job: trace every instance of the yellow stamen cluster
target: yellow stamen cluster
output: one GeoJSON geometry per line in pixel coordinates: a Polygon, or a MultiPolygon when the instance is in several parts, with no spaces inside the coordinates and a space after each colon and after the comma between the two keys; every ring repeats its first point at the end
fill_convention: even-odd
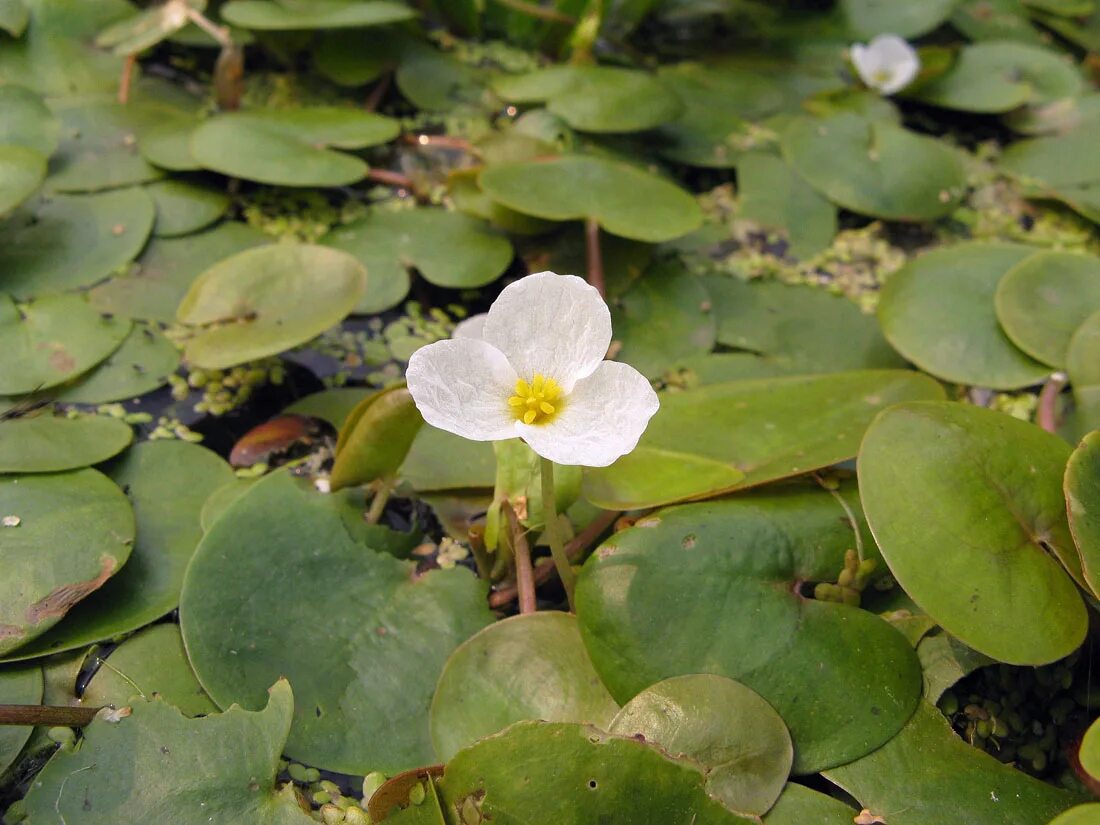
{"type": "Polygon", "coordinates": [[[561,408],[561,400],[562,392],[560,386],[552,379],[536,373],[530,382],[518,378],[515,388],[515,394],[507,400],[518,420],[522,420],[526,425],[549,423],[561,408]]]}

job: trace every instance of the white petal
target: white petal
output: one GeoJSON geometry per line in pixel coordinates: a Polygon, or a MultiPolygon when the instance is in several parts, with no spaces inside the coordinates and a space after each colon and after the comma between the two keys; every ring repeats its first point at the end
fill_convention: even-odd
{"type": "Polygon", "coordinates": [[[866,46],[855,44],[849,50],[850,57],[862,81],[868,86],[886,95],[894,94],[911,83],[920,70],[920,62],[918,54],[908,42],[895,35],[879,35],[866,46]]]}
{"type": "Polygon", "coordinates": [[[482,313],[471,316],[457,324],[452,333],[452,338],[470,338],[480,340],[484,340],[484,329],[487,313],[482,313]]]}
{"type": "Polygon", "coordinates": [[[472,440],[483,441],[501,440],[517,437],[514,428],[515,418],[506,401],[514,392],[517,376],[502,352],[483,341],[467,338],[435,342],[419,349],[411,357],[406,374],[407,385],[418,409],[428,424],[472,440]]]}
{"type": "Polygon", "coordinates": [[[528,276],[507,286],[490,308],[484,329],[484,339],[504,353],[519,376],[529,380],[537,372],[554,379],[568,393],[576,381],[592,374],[606,355],[612,336],[610,312],[597,290],[576,276],[560,276],[552,272],[543,272],[528,276]]]}
{"type": "Polygon", "coordinates": [[[633,450],[659,405],[658,397],[645,377],[631,366],[606,360],[591,376],[578,381],[557,418],[545,425],[527,425],[517,421],[515,426],[520,435],[536,453],[558,464],[598,467],[606,466],[633,450]]]}

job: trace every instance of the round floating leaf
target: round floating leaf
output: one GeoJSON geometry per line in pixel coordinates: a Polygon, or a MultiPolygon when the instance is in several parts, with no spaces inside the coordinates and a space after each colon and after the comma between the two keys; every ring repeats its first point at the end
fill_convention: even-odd
{"type": "Polygon", "coordinates": [[[0,218],[21,204],[37,191],[45,177],[47,168],[46,158],[38,151],[17,145],[0,145],[0,218]]]}
{"type": "Polygon", "coordinates": [[[826,777],[852,795],[871,813],[887,817],[891,825],[926,825],[957,821],[963,811],[968,825],[1033,825],[1045,822],[1079,799],[1075,795],[1038,780],[963,742],[936,708],[923,701],[901,733],[879,749],[857,761],[827,772],[826,777]]]}
{"type": "Polygon", "coordinates": [[[234,479],[227,463],[207,448],[185,442],[166,440],[139,443],[104,469],[116,483],[128,492],[137,524],[137,539],[127,565],[100,591],[75,608],[60,624],[17,652],[15,658],[27,658],[77,648],[140,628],[170,612],[178,605],[185,569],[202,535],[200,513],[208,497],[234,479]]]}
{"type": "MultiPolygon", "coordinates": [[[[1085,579],[1094,593],[1100,592],[1100,430],[1088,434],[1070,456],[1064,476],[1064,487],[1070,531],[1080,554],[1085,579]]],[[[1100,779],[1100,764],[1095,772],[1100,779]]]]}
{"type": "Polygon", "coordinates": [[[43,414],[0,421],[0,473],[44,473],[75,469],[98,463],[112,457],[130,445],[133,435],[131,428],[119,419],[94,416],[71,418],[43,414]]]}
{"type": "Polygon", "coordinates": [[[136,264],[129,272],[112,278],[93,288],[89,294],[91,304],[101,311],[123,316],[167,323],[175,323],[177,308],[198,276],[218,263],[240,252],[269,243],[271,239],[259,231],[237,222],[227,222],[207,231],[181,238],[151,240],[136,264]]]}
{"type": "Polygon", "coordinates": [[[0,527],[0,559],[6,574],[0,582],[0,654],[5,654],[32,640],[58,622],[72,607],[98,589],[128,560],[134,538],[134,515],[123,493],[113,482],[95,470],[85,469],[61,474],[0,477],[0,513],[20,519],[16,527],[0,527]]]}
{"type": "Polygon", "coordinates": [[[152,200],[141,189],[125,189],[91,195],[61,195],[29,203],[0,225],[0,269],[4,274],[3,289],[18,298],[90,286],[135,258],[143,247],[153,226],[155,210],[152,200]]]}
{"type": "Polygon", "coordinates": [[[315,69],[326,78],[339,85],[349,87],[363,86],[377,79],[398,62],[400,48],[403,44],[392,29],[380,29],[372,31],[338,29],[323,32],[313,53],[315,69]]]}
{"type": "Polygon", "coordinates": [[[807,599],[800,594],[801,582],[834,581],[853,542],[852,529],[837,502],[824,490],[795,490],[666,509],[607,540],[586,563],[577,582],[576,603],[582,637],[598,673],[614,697],[623,702],[651,685],[672,676],[707,673],[735,678],[760,694],[783,717],[794,741],[796,773],[810,773],[855,759],[887,741],[900,730],[920,699],[920,665],[907,639],[873,613],[835,603],[807,599]]]}
{"type": "Polygon", "coordinates": [[[1006,272],[1036,251],[1030,247],[998,243],[969,243],[927,252],[892,275],[883,287],[878,310],[879,321],[888,340],[904,356],[924,370],[944,380],[1002,390],[1015,389],[1041,382],[1051,370],[1017,349],[1003,332],[996,317],[994,302],[997,286],[1006,272]]]}
{"type": "Polygon", "coordinates": [[[915,4],[909,0],[841,0],[840,7],[852,32],[861,37],[870,38],[882,34],[893,34],[903,38],[912,38],[929,32],[949,18],[960,0],[923,0],[915,4]]]}
{"type": "Polygon", "coordinates": [[[1082,768],[1093,777],[1100,777],[1100,722],[1094,721],[1089,727],[1082,738],[1079,750],[1079,758],[1082,768]]]}
{"type": "Polygon", "coordinates": [[[488,626],[461,645],[449,659],[440,677],[431,708],[431,731],[436,757],[448,762],[460,750],[501,731],[513,723],[526,720],[589,723],[606,730],[619,709],[594,670],[581,641],[575,616],[558,612],[545,612],[512,617],[488,626]]]}
{"type": "Polygon", "coordinates": [[[683,265],[674,261],[653,266],[618,300],[612,314],[615,338],[623,343],[618,359],[633,366],[648,377],[655,378],[674,365],[693,356],[709,353],[713,349],[716,338],[716,324],[714,316],[709,310],[710,298],[702,280],[685,269],[683,265]]]}
{"type": "Polygon", "coordinates": [[[79,749],[59,749],[34,782],[25,804],[32,821],[80,823],[84,825],[116,825],[121,822],[205,822],[223,825],[248,822],[252,825],[310,825],[312,818],[300,808],[293,792],[275,791],[275,776],[291,720],[294,698],[285,680],[274,684],[264,711],[250,712],[237,708],[198,719],[189,719],[163,701],[133,701],[131,715],[116,721],[97,719],[87,726],[79,749]]]}
{"type": "Polygon", "coordinates": [[[401,3],[382,0],[311,0],[307,3],[282,0],[231,0],[221,7],[221,18],[232,24],[245,29],[277,31],[348,28],[361,28],[388,24],[413,19],[416,13],[401,3]]]}
{"type": "Polygon", "coordinates": [[[155,121],[146,121],[136,125],[137,146],[145,159],[156,166],[173,171],[194,171],[202,168],[191,153],[190,146],[191,135],[202,121],[198,116],[186,111],[165,109],[155,121]]]}
{"type": "Polygon", "coordinates": [[[168,622],[149,627],[131,637],[110,652],[85,688],[81,699],[85,706],[127,706],[135,696],[148,701],[157,697],[189,717],[218,713],[218,709],[202,689],[188,662],[178,626],[168,622]]]}
{"type": "Polygon", "coordinates": [[[869,368],[898,368],[906,363],[888,344],[873,316],[866,315],[851,301],[822,289],[773,281],[745,281],[738,278],[712,276],[704,280],[718,324],[717,340],[721,344],[771,357],[796,372],[829,372],[869,368]]]}
{"type": "Polygon", "coordinates": [[[28,89],[17,85],[0,85],[0,144],[13,144],[34,150],[45,156],[53,154],[58,144],[60,127],[56,118],[39,95],[28,89]]]}
{"type": "Polygon", "coordinates": [[[138,150],[135,128],[143,120],[157,120],[163,108],[135,102],[123,105],[111,99],[94,97],[63,101],[53,105],[53,111],[61,123],[59,148],[51,162],[49,185],[54,190],[64,192],[87,192],[133,185],[157,179],[163,174],[148,163],[138,150]]]}
{"type": "Polygon", "coordinates": [[[365,399],[350,414],[347,425],[341,430],[336,457],[330,478],[332,489],[368,484],[377,480],[392,478],[404,461],[418,432],[424,423],[407,388],[398,386],[384,390],[365,399]]]}
{"type": "Polygon", "coordinates": [[[1030,196],[1059,199],[1091,221],[1100,221],[1100,158],[1091,151],[1100,137],[1100,125],[1093,121],[1072,130],[1066,134],[1020,141],[1008,147],[1000,159],[1001,168],[1026,186],[1025,190],[1030,196]]]}
{"type": "Polygon", "coordinates": [[[1047,824],[1049,825],[1097,825],[1100,821],[1100,803],[1087,803],[1075,806],[1065,811],[1047,824]]]}
{"type": "Polygon", "coordinates": [[[511,209],[537,217],[555,221],[593,219],[611,234],[647,242],[664,242],[691,232],[702,223],[702,214],[698,205],[688,193],[666,180],[624,163],[591,156],[571,155],[547,160],[494,165],[485,169],[479,176],[479,183],[489,196],[511,209]]]}
{"type": "Polygon", "coordinates": [[[694,760],[706,769],[708,793],[734,811],[749,815],[762,815],[774,805],[782,793],[793,762],[793,748],[790,735],[782,719],[768,703],[756,693],[738,682],[717,675],[697,674],[666,679],[644,690],[626,704],[611,723],[610,732],[628,736],[640,734],[672,755],[682,755],[694,760]]]}
{"type": "Polygon", "coordinates": [[[476,488],[490,488],[494,486],[496,462],[492,445],[486,442],[474,442],[428,425],[421,428],[399,474],[419,492],[476,488]]]}
{"type": "Polygon", "coordinates": [[[344,319],[356,306],[365,289],[367,274],[363,266],[347,253],[321,246],[284,243],[247,250],[215,264],[196,279],[176,312],[179,322],[202,328],[186,343],[185,356],[190,363],[201,368],[221,369],[281,352],[308,341],[344,319]]]}
{"type": "Polygon", "coordinates": [[[781,140],[783,155],[795,172],[834,203],[858,213],[894,220],[915,221],[936,219],[952,212],[967,189],[962,155],[944,142],[908,131],[887,120],[866,118],[854,113],[843,113],[820,119],[805,117],[794,118],[783,132],[781,140]]]}
{"type": "Polygon", "coordinates": [[[653,75],[644,71],[615,67],[562,65],[542,69],[523,75],[500,75],[493,83],[493,90],[506,101],[524,103],[545,102],[548,110],[577,130],[598,133],[616,133],[642,131],[654,128],[677,118],[685,109],[678,96],[653,75]]]}
{"type": "Polygon", "coordinates": [[[471,288],[483,286],[498,278],[509,266],[514,255],[508,238],[491,229],[488,224],[463,214],[437,209],[406,209],[395,211],[376,210],[368,217],[335,229],[322,240],[324,244],[349,253],[361,261],[368,271],[368,287],[356,310],[360,313],[373,314],[397,305],[408,293],[410,283],[409,268],[415,268],[429,283],[448,288],[471,288]]]}
{"type": "Polygon", "coordinates": [[[1081,568],[1066,519],[1062,479],[1070,448],[1060,438],[1001,412],[949,402],[920,402],[899,405],[883,412],[868,429],[859,456],[860,487],[869,525],[896,580],[923,610],[970,647],[1007,663],[1037,665],[1065,657],[1082,643],[1088,616],[1074,583],[1062,565],[1082,582],[1081,568]]]}
{"type": "Polygon", "coordinates": [[[327,107],[310,107],[300,109],[259,111],[224,114],[203,122],[193,133],[190,142],[191,154],[201,166],[231,176],[275,185],[294,186],[338,186],[357,182],[366,175],[367,165],[359,158],[326,147],[357,149],[384,143],[396,137],[400,130],[397,120],[349,108],[327,107]]]}
{"type": "Polygon", "coordinates": [[[152,196],[156,209],[156,219],[154,234],[159,237],[171,237],[191,234],[205,228],[222,217],[229,208],[230,199],[223,191],[178,180],[164,180],[146,187],[146,191],[152,196]]]}
{"type": "Polygon", "coordinates": [[[175,345],[156,329],[143,325],[135,325],[119,348],[93,370],[66,387],[58,389],[55,400],[65,403],[99,404],[136,398],[163,386],[180,364],[180,354],[175,345]]]}
{"type": "Polygon", "coordinates": [[[851,825],[858,813],[847,805],[832,797],[795,783],[790,783],[785,788],[775,805],[763,819],[764,825],[806,825],[811,822],[815,825],[851,825]]]}
{"type": "Polygon", "coordinates": [[[743,153],[752,149],[758,138],[754,133],[754,121],[781,110],[785,102],[784,92],[776,83],[761,73],[737,67],[715,67],[692,62],[660,67],[658,74],[660,81],[684,102],[685,110],[680,117],[656,130],[659,152],[673,161],[696,166],[719,168],[730,168],[737,165],[743,153]]]}
{"type": "Polygon", "coordinates": [[[597,822],[613,822],[617,825],[732,825],[752,821],[735,815],[709,796],[704,788],[704,775],[693,763],[672,759],[656,748],[630,738],[609,735],[589,726],[565,723],[522,722],[457,754],[437,784],[446,809],[462,812],[464,822],[524,822],[536,820],[561,825],[586,825],[597,822]],[[542,764],[555,766],[553,771],[538,771],[538,781],[530,781],[533,769],[542,764]]]}
{"type": "Polygon", "coordinates": [[[473,66],[458,59],[452,54],[440,51],[434,48],[413,46],[405,51],[395,75],[395,83],[402,95],[419,108],[431,111],[449,111],[459,106],[500,105],[500,101],[487,90],[492,70],[481,66],[473,66]]]}
{"type": "Polygon", "coordinates": [[[1087,317],[1100,309],[1100,257],[1055,251],[1042,251],[1030,256],[1011,268],[999,282],[995,295],[996,314],[1001,325],[1011,341],[1028,355],[1053,367],[1064,368],[1070,340],[1074,332],[1087,317]]]}
{"type": "Polygon", "coordinates": [[[349,416],[364,399],[373,394],[370,389],[362,387],[344,387],[324,390],[302,397],[283,410],[283,414],[290,414],[314,417],[326,421],[338,430],[343,427],[349,416]]]}
{"type": "Polygon", "coordinates": [[[0,295],[0,395],[19,395],[50,388],[69,380],[87,371],[105,359],[120,346],[130,330],[132,324],[116,319],[105,318],[93,310],[83,296],[72,294],[45,297],[19,306],[5,295],[0,295]]]}
{"type": "MultiPolygon", "coordinates": [[[[35,664],[31,666],[0,668],[0,703],[34,705],[39,704],[42,699],[43,689],[43,679],[41,667],[35,664]]],[[[31,735],[33,729],[28,726],[1,726],[0,731],[0,775],[3,775],[16,759],[31,735]]]]}
{"type": "Polygon", "coordinates": [[[1071,383],[1076,404],[1076,413],[1080,426],[1086,431],[1100,428],[1100,310],[1085,320],[1071,338],[1070,344],[1067,354],[1067,372],[1071,383]]]}
{"type": "Polygon", "coordinates": [[[902,401],[943,398],[942,387],[927,377],[909,371],[866,371],[816,376],[798,376],[731,382],[663,395],[660,409],[651,421],[636,451],[608,467],[586,469],[583,495],[594,504],[609,509],[640,509],[692,498],[702,498],[809,472],[854,458],[867,425],[883,408],[902,401]],[[724,463],[730,472],[720,473],[715,462],[724,463]]]}
{"type": "Polygon", "coordinates": [[[182,630],[191,662],[208,693],[222,708],[233,702],[256,707],[272,674],[285,674],[297,691],[297,709],[286,753],[311,764],[349,773],[383,770],[390,773],[431,762],[428,710],[438,676],[455,647],[493,619],[485,603],[485,588],[466,569],[437,570],[414,578],[414,565],[373,551],[352,538],[339,512],[337,498],[316,493],[309,483],[279,472],[257,482],[213,523],[189,566],[181,601],[182,630]]]}
{"type": "Polygon", "coordinates": [[[1026,104],[1040,105],[1064,98],[1074,97],[1084,89],[1083,78],[1069,60],[1052,51],[1020,42],[1003,41],[976,43],[963,48],[949,71],[919,88],[915,95],[925,102],[955,110],[984,113],[1002,113],[1026,104]]]}
{"type": "Polygon", "coordinates": [[[761,152],[749,152],[742,156],[737,164],[740,201],[738,216],[770,228],[782,230],[787,237],[789,253],[797,258],[808,258],[829,246],[837,232],[837,208],[811,187],[780,158],[761,152]]]}

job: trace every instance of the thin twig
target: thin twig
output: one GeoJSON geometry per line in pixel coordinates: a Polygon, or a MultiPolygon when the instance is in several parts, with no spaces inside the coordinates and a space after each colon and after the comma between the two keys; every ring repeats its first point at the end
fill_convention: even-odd
{"type": "Polygon", "coordinates": [[[578,22],[575,18],[553,9],[547,9],[526,0],[495,0],[498,4],[536,18],[565,25],[572,26],[578,22]]]}
{"type": "Polygon", "coordinates": [[[585,219],[585,233],[588,283],[597,289],[601,297],[606,300],[606,292],[600,236],[600,228],[598,222],[590,217],[585,219]]]}
{"type": "Polygon", "coordinates": [[[95,717],[100,708],[96,707],[76,707],[33,705],[0,704],[0,726],[58,726],[81,727],[90,723],[95,717]]]}
{"type": "Polygon", "coordinates": [[[194,8],[188,5],[186,8],[187,16],[193,23],[212,37],[218,44],[224,48],[232,46],[233,42],[226,27],[219,27],[203,14],[194,8]]]}
{"type": "Polygon", "coordinates": [[[1059,424],[1057,413],[1057,403],[1060,392],[1065,386],[1068,379],[1065,372],[1055,372],[1050,376],[1040,392],[1037,413],[1037,422],[1040,427],[1051,433],[1056,433],[1059,424]]]}
{"type": "Polygon", "coordinates": [[[124,105],[128,103],[132,84],[132,78],[137,59],[137,54],[130,54],[125,57],[119,88],[118,97],[118,102],[124,105]]]}
{"type": "Polygon", "coordinates": [[[519,613],[524,614],[534,613],[537,609],[534,580],[529,543],[525,531],[509,501],[504,501],[502,507],[507,519],[512,536],[512,546],[515,559],[516,583],[519,602],[519,613]]]}
{"type": "MultiPolygon", "coordinates": [[[[565,546],[566,554],[571,561],[578,559],[589,546],[613,524],[619,515],[619,511],[603,511],[565,546]]],[[[515,586],[509,585],[496,590],[490,594],[489,603],[491,608],[496,609],[501,608],[517,598],[518,591],[515,586]]],[[[543,584],[550,578],[554,570],[553,565],[546,564],[535,567],[534,580],[536,586],[543,584]]]]}

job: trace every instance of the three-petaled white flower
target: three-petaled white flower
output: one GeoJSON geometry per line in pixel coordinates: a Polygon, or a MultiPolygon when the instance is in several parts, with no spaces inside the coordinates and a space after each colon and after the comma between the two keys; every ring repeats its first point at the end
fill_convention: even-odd
{"type": "Polygon", "coordinates": [[[433,426],[479,442],[521,438],[541,457],[563,465],[606,466],[633,450],[660,402],[646,378],[630,365],[604,360],[612,337],[610,311],[598,292],[581,278],[542,271],[506,286],[484,317],[480,335],[474,318],[452,339],[428,345],[412,354],[406,376],[410,393],[425,420],[433,426]]]}
{"type": "Polygon", "coordinates": [[[851,60],[861,79],[867,86],[885,95],[892,95],[909,85],[919,73],[921,65],[917,52],[907,41],[895,35],[878,35],[868,44],[853,44],[850,49],[851,60]]]}

